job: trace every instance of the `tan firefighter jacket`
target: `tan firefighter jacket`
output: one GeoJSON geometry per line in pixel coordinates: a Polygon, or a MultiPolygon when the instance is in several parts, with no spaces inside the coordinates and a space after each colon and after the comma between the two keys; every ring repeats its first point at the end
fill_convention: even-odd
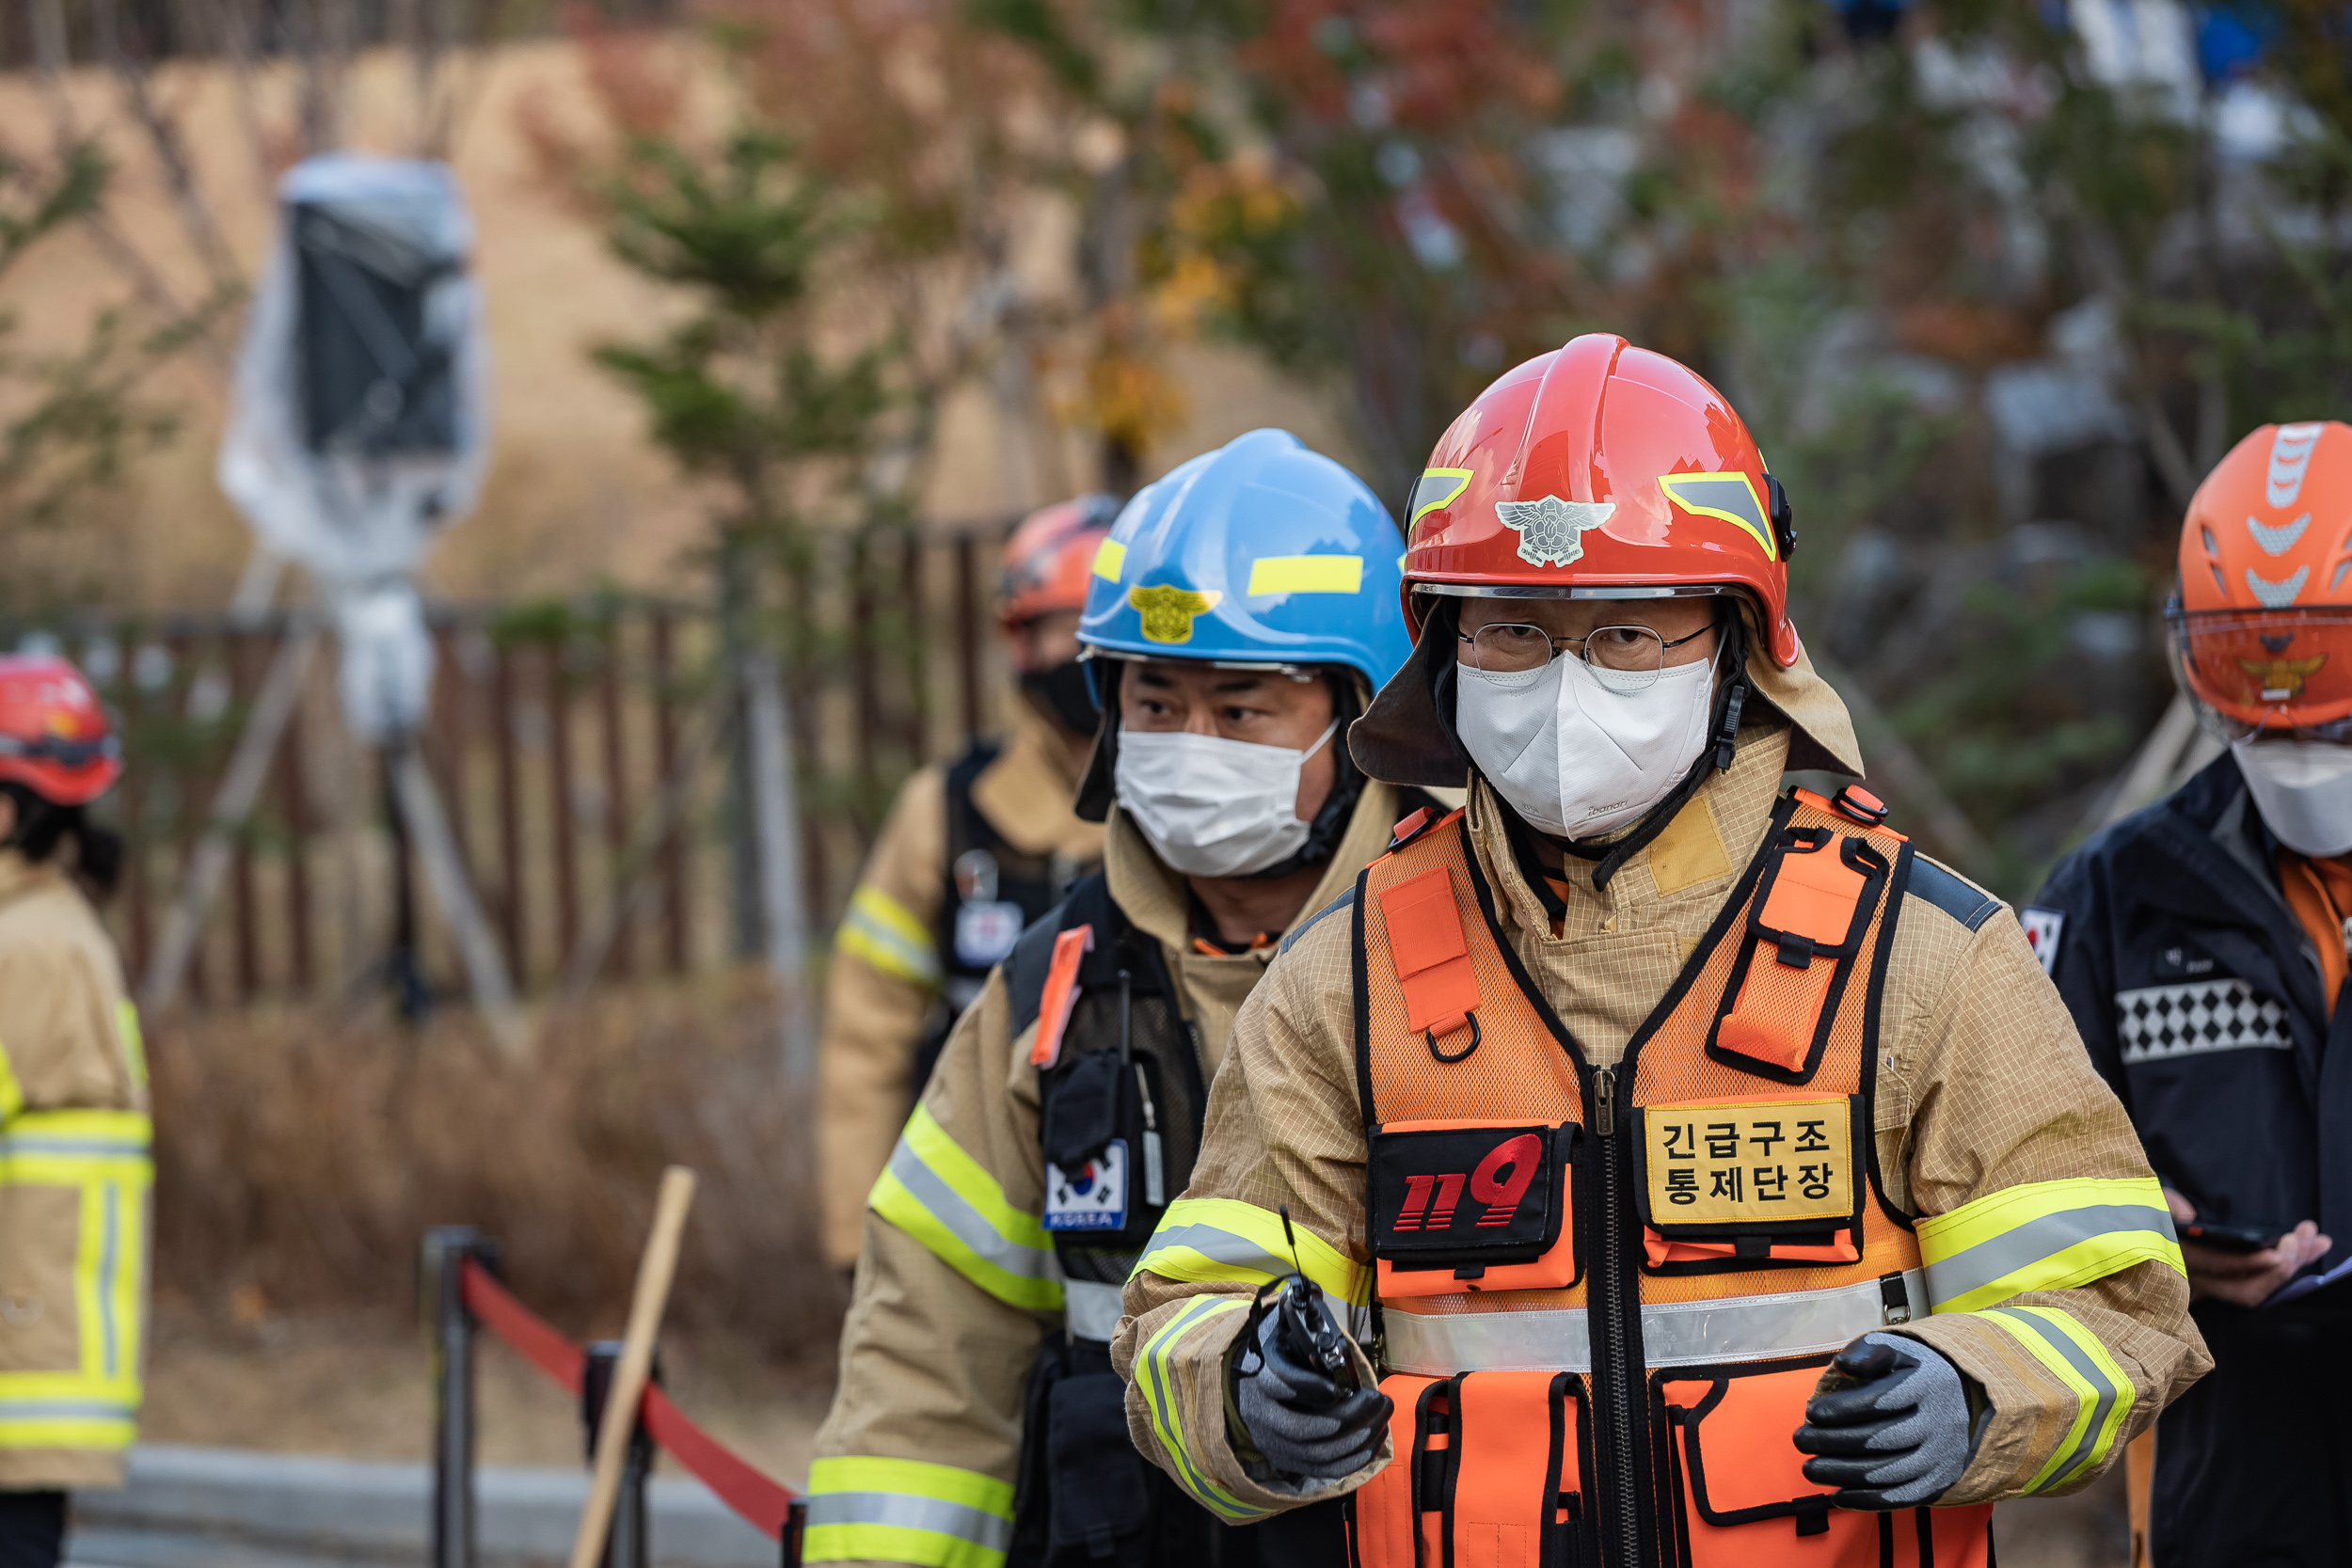
{"type": "MultiPolygon", "coordinates": [[[[1168,1210],[1129,1284],[1112,1358],[1128,1384],[1128,1421],[1136,1444],[1203,1502],[1232,1518],[1255,1517],[1334,1492],[1273,1490],[1246,1475],[1227,1428],[1226,1357],[1263,1274],[1229,1260],[1286,1256],[1276,1209],[1286,1202],[1325,1288],[1359,1304],[1368,1299],[1363,1128],[1354,1053],[1352,922],[1344,912],[1303,925],[1241,1014],[1209,1101],[1204,1146],[1185,1196],[1168,1210]]],[[[2153,1180],[2123,1110],[2091,1068],[2065,1009],[2008,912],[1988,895],[1958,916],[1912,892],[1900,911],[1883,995],[1873,1132],[1886,1199],[1915,1216],[1941,1216],[2023,1184],[2153,1180]]],[[[2177,1264],[2146,1258],[2117,1269],[2094,1258],[2074,1289],[2014,1289],[2042,1260],[2020,1257],[2010,1275],[1900,1329],[1943,1352],[1986,1391],[1992,1412],[1968,1471],[1940,1501],[1954,1505],[2026,1495],[2087,1427],[2103,1445],[2060,1490],[2083,1484],[2209,1365],[2177,1264]],[[2128,1420],[2100,1426],[2126,1392],[2055,1370],[1979,1309],[1998,1305],[2053,1307],[2096,1339],[2101,1383],[2128,1382],[2128,1420]]],[[[1597,895],[1588,863],[1567,859],[1566,915],[1557,934],[1505,841],[1496,800],[1480,784],[1470,802],[1470,848],[1495,893],[1498,921],[1521,964],[1596,1068],[1613,1067],[1716,918],[1768,830],[1791,735],[1778,716],[1743,725],[1737,758],[1597,895]]],[[[1391,1460],[1393,1437],[1370,1465],[1335,1487],[1359,1487],[1391,1460]]],[[[2032,1224],[2019,1224],[2008,1249],[2040,1241],[2032,1224]]]]}
{"type": "MultiPolygon", "coordinates": [[[[958,1024],[866,1214],[855,1294],[842,1333],[837,1396],[817,1441],[804,1561],[979,1565],[1000,1561],[1009,1534],[1025,1392],[1041,1333],[1063,1323],[1063,1289],[1043,1216],[1045,1198],[1038,1069],[1028,1060],[1036,1024],[1014,1037],[1001,968],[958,1024]]],[[[1187,888],[1114,808],[1104,847],[1110,895],[1136,928],[1156,940],[1188,1021],[1198,1032],[1206,1079],[1221,1061],[1233,1018],[1263,974],[1274,947],[1235,955],[1204,955],[1191,943],[1187,888]]],[[[1368,782],[1326,875],[1303,909],[1313,911],[1340,895],[1388,842],[1398,804],[1391,786],[1368,782]]]]}
{"type": "Polygon", "coordinates": [[[87,1488],[121,1485],[123,1450],[135,1435],[145,1349],[151,1172],[146,1073],[136,1021],[113,947],[90,906],[61,870],[0,848],[0,1489],[87,1488]]]}
{"type": "MultiPolygon", "coordinates": [[[[949,889],[946,764],[923,768],[906,780],[867,861],[834,943],[828,978],[819,1057],[818,1133],[823,1247],[829,1264],[846,1269],[857,1262],[866,1196],[888,1157],[920,1085],[911,1082],[913,1064],[941,999],[942,963],[934,936],[949,889]]],[[[1103,826],[1077,818],[1070,808],[1073,789],[1051,728],[1022,701],[1014,702],[1014,726],[1002,752],[972,784],[973,803],[1007,843],[1024,853],[1064,861],[1077,873],[1091,869],[1102,859],[1103,826]]]]}

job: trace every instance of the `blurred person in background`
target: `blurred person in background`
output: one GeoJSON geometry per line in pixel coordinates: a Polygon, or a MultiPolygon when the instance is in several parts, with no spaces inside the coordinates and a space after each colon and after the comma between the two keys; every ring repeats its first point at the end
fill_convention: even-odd
{"type": "Polygon", "coordinates": [[[835,942],[829,976],[819,1061],[819,1168],[826,1258],[836,1269],[853,1269],[862,1242],[866,1200],[953,1025],[1019,935],[1102,860],[1103,829],[1073,815],[1070,802],[1091,749],[1098,716],[1078,657],[1077,626],[1095,554],[1118,509],[1111,496],[1096,494],[1040,510],[1023,521],[1004,547],[995,609],[1018,686],[1009,736],[976,740],[960,759],[921,768],[904,783],[868,859],[835,942]]]}
{"type": "Polygon", "coordinates": [[[2214,1372],[2166,1410],[2157,1433],[2149,1523],[2152,1558],[2164,1568],[2352,1563],[2352,1016],[2344,1000],[2352,932],[2352,426],[2317,422],[2259,428],[2221,461],[2192,498],[2179,543],[2177,593],[2168,610],[2175,678],[2203,726],[2229,748],[2172,796],[2110,827],[2060,863],[2022,919],[2076,1020],[2092,1060],[2129,1111],[2180,1226],[2195,1315],[2215,1360],[2214,1372]]]}
{"type": "Polygon", "coordinates": [[[1282,432],[1262,429],[1183,465],[1134,499],[1095,557],[1080,636],[1106,711],[1077,805],[1082,816],[1107,821],[1104,867],[1024,936],[960,1022],[872,1197],[854,1300],[843,1331],[838,1395],[818,1440],[803,1560],[968,1565],[993,1563],[1337,1568],[1346,1555],[1337,1506],[1240,1532],[1147,1466],[1129,1440],[1121,1385],[1108,1359],[1123,1279],[1191,1176],[1206,1098],[1234,1014],[1302,918],[1341,895],[1420,800],[1366,778],[1344,751],[1345,729],[1405,656],[1394,521],[1360,480],[1282,432]]]}
{"type": "Polygon", "coordinates": [[[49,656],[0,656],[0,1568],[50,1568],[60,1560],[70,1490],[121,1486],[124,1451],[135,1436],[146,1343],[151,1162],[147,1076],[137,1023],[115,950],[89,899],[109,890],[119,868],[121,842],[85,815],[121,773],[119,741],[94,691],[72,663],[49,656]]]}
{"type": "Polygon", "coordinates": [[[1453,422],[1417,485],[1405,570],[1415,651],[1350,734],[1359,767],[1398,785],[1471,786],[1468,811],[1409,830],[1332,913],[1308,922],[1234,1021],[1193,1178],[1130,1275],[1113,1360],[1129,1380],[1128,1430],[1177,1485],[1234,1520],[1351,1503],[1353,1560],[1366,1568],[1514,1563],[1641,1568],[1984,1568],[1993,1502],[2086,1486],[2203,1366],[2169,1214],[2121,1105],[2084,1059],[2066,1011],[2000,901],[1915,852],[1867,790],[1785,790],[1787,769],[1862,770],[1848,711],[1805,658],[1786,604],[1792,509],[1736,410],[1685,365],[1593,333],[1507,372],[1453,422]],[[1280,1311],[1265,1302],[1294,1248],[1323,1300],[1285,1284],[1280,1311]]]}

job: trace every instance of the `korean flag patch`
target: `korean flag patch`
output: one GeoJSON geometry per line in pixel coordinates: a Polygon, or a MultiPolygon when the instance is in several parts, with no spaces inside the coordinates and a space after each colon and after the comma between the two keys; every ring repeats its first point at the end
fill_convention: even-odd
{"type": "Polygon", "coordinates": [[[1125,1139],[1112,1140],[1101,1153],[1071,1173],[1049,1162],[1045,1169],[1046,1201],[1043,1224],[1048,1231],[1121,1230],[1125,1227],[1128,1209],[1129,1175],[1128,1150],[1125,1139]]]}
{"type": "Polygon", "coordinates": [[[2046,974],[2054,973],[2065,915],[2061,911],[2026,906],[2020,909],[2019,915],[2027,942],[2046,974]]]}

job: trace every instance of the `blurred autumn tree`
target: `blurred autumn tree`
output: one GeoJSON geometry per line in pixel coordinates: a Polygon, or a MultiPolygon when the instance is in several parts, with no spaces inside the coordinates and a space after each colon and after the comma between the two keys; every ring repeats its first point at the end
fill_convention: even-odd
{"type": "Polygon", "coordinates": [[[1212,0],[1099,8],[1057,0],[975,0],[980,13],[1127,131],[1126,178],[1151,197],[1136,256],[1159,312],[1241,335],[1284,365],[1342,379],[1376,485],[1400,505],[1437,434],[1497,371],[1583,329],[1608,328],[1693,363],[1735,397],[1796,496],[1803,541],[1791,567],[1798,621],[1855,706],[1874,769],[1933,848],[2011,894],[2116,802],[2118,770],[2170,695],[2155,626],[2179,513],[2199,474],[2252,425],[2339,408],[2352,382],[2341,210],[2352,164],[2344,13],[2316,0],[2200,8],[1997,0],[1506,3],[1491,0],[1212,0]]]}

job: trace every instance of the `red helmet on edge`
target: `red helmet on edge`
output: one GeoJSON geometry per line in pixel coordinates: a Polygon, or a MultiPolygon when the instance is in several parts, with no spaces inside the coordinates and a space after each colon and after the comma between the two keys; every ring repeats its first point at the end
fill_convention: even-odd
{"type": "Polygon", "coordinates": [[[1613,335],[1589,334],[1512,369],[1480,394],[1441,437],[1412,496],[1405,572],[1406,612],[1417,634],[1424,609],[1414,604],[1417,594],[1514,597],[1630,598],[1737,594],[1749,600],[1767,657],[1783,671],[1796,665],[1801,644],[1787,613],[1787,559],[1795,546],[1790,508],[1740,417],[1716,389],[1686,366],[1613,335]]]}
{"type": "Polygon", "coordinates": [[[65,658],[52,655],[0,655],[0,782],[17,782],[46,800],[61,806],[79,806],[97,800],[118,780],[122,770],[119,743],[98,695],[77,668],[65,658]]]}

